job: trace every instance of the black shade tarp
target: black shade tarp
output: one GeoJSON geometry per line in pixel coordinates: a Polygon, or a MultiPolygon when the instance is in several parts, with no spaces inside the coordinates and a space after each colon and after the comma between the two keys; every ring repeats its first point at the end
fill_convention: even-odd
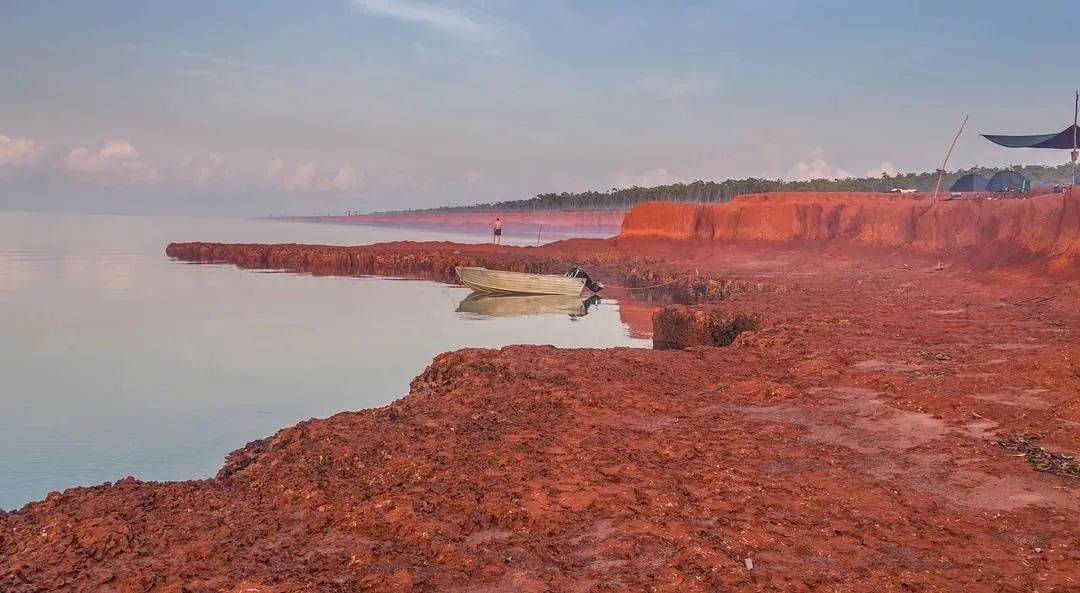
{"type": "Polygon", "coordinates": [[[985,138],[994,143],[1009,148],[1024,148],[1073,149],[1076,142],[1080,143],[1080,128],[1075,124],[1060,132],[1047,134],[1025,135],[1006,135],[982,134],[985,138]],[[1073,139],[1076,133],[1076,140],[1073,139]]]}
{"type": "Polygon", "coordinates": [[[998,172],[994,175],[990,179],[986,186],[986,190],[997,192],[1026,189],[1027,185],[1027,179],[1021,174],[1015,171],[1004,170],[998,172]]]}
{"type": "Polygon", "coordinates": [[[990,180],[982,175],[972,173],[961,176],[953,183],[949,190],[953,192],[976,191],[985,191],[990,180]]]}

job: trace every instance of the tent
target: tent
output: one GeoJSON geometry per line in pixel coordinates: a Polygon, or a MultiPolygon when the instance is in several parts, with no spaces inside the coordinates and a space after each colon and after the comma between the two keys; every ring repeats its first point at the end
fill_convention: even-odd
{"type": "Polygon", "coordinates": [[[986,186],[987,191],[1000,192],[1012,190],[1026,190],[1030,185],[1029,181],[1021,174],[1015,171],[1004,170],[996,173],[988,182],[986,186]]]}
{"type": "Polygon", "coordinates": [[[986,190],[990,180],[984,176],[972,173],[961,176],[953,183],[949,191],[954,192],[977,191],[982,191],[986,190]]]}

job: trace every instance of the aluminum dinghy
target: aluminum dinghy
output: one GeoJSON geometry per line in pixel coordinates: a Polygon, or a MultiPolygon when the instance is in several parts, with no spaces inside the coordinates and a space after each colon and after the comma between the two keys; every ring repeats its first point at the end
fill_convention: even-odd
{"type": "Polygon", "coordinates": [[[545,275],[495,270],[479,267],[457,267],[456,272],[461,283],[477,292],[495,294],[567,295],[574,296],[580,295],[586,283],[586,278],[558,275],[545,275]]]}

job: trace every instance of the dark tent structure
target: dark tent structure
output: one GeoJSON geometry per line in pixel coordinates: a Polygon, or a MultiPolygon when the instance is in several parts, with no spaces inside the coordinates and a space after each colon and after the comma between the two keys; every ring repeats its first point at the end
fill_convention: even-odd
{"type": "Polygon", "coordinates": [[[1021,174],[1015,171],[1004,170],[998,172],[991,177],[986,186],[987,191],[1000,192],[1015,190],[1026,190],[1030,185],[1027,179],[1021,174]]]}
{"type": "Polygon", "coordinates": [[[1071,150],[1070,156],[1073,168],[1074,185],[1080,178],[1077,174],[1077,162],[1080,155],[1080,105],[1080,90],[1077,90],[1074,103],[1074,123],[1060,132],[1030,135],[1012,135],[982,134],[986,139],[996,144],[1009,148],[1029,148],[1071,150]]]}
{"type": "Polygon", "coordinates": [[[962,176],[955,181],[948,191],[954,192],[985,191],[990,180],[984,176],[978,174],[971,173],[962,176]]]}
{"type": "Polygon", "coordinates": [[[1060,132],[1046,134],[1024,135],[1006,135],[982,134],[985,138],[994,143],[1009,148],[1028,148],[1061,149],[1072,150],[1080,140],[1080,128],[1075,124],[1060,132]]]}

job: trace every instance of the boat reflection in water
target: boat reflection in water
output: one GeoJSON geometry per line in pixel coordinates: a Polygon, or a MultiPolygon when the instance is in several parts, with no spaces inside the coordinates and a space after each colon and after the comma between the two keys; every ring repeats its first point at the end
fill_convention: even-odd
{"type": "Polygon", "coordinates": [[[527,315],[554,314],[563,314],[576,318],[586,315],[589,309],[601,301],[596,294],[584,299],[579,296],[557,295],[502,295],[473,292],[460,302],[456,312],[495,317],[507,317],[527,315]]]}

